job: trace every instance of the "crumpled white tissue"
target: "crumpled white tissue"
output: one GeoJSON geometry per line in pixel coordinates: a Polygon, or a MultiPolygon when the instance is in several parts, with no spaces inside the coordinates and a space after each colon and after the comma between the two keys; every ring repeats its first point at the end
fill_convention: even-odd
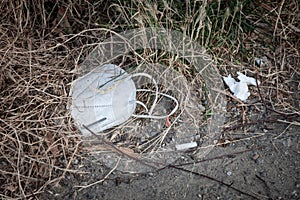
{"type": "Polygon", "coordinates": [[[259,86],[260,82],[255,79],[251,77],[249,77],[239,72],[237,72],[238,76],[237,78],[241,81],[237,81],[229,75],[228,77],[223,77],[223,79],[226,84],[234,95],[234,96],[243,101],[247,100],[247,99],[250,95],[249,88],[248,90],[248,85],[252,85],[256,86],[256,81],[259,86]]]}

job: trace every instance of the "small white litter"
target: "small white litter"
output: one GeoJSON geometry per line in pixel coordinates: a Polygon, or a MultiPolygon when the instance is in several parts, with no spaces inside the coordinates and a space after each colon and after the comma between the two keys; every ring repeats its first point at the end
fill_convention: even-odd
{"type": "Polygon", "coordinates": [[[185,143],[176,145],[176,149],[179,150],[185,150],[197,147],[197,142],[192,142],[188,143],[185,143]]]}
{"type": "Polygon", "coordinates": [[[250,95],[249,88],[248,90],[248,85],[252,85],[255,86],[260,84],[260,82],[255,79],[251,77],[249,77],[239,72],[237,72],[238,76],[237,78],[241,81],[237,81],[230,75],[226,77],[223,77],[223,79],[226,84],[234,95],[234,96],[243,101],[247,100],[247,99],[250,95]]]}
{"type": "Polygon", "coordinates": [[[132,116],[140,118],[163,119],[170,116],[176,112],[178,108],[178,103],[177,99],[167,94],[159,92],[157,83],[149,74],[143,73],[128,74],[124,70],[117,66],[112,64],[106,64],[98,67],[89,73],[73,81],[71,94],[72,98],[71,114],[77,126],[84,136],[91,136],[90,132],[81,125],[87,126],[91,130],[96,133],[100,132],[118,125],[122,124],[132,116]],[[162,96],[170,99],[174,101],[175,105],[174,109],[167,115],[159,116],[152,114],[158,100],[158,96],[162,96]],[[147,89],[137,89],[132,79],[132,77],[142,76],[149,79],[156,86],[154,91],[147,89]],[[136,100],[136,92],[149,92],[155,94],[155,99],[150,109],[142,102],[136,100]],[[142,115],[135,115],[134,112],[137,104],[141,105],[145,110],[146,114],[142,115]]]}

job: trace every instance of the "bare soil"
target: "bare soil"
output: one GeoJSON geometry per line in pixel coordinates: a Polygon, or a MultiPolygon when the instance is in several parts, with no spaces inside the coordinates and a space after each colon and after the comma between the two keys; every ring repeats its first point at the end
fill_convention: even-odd
{"type": "Polygon", "coordinates": [[[193,160],[190,156],[183,157],[176,163],[178,167],[186,170],[177,169],[171,166],[161,170],[145,174],[125,174],[115,170],[110,176],[103,180],[104,176],[112,169],[107,169],[92,158],[85,157],[77,167],[89,173],[79,176],[68,175],[56,188],[48,188],[44,194],[44,198],[53,199],[147,199],[159,199],[163,200],[172,199],[299,199],[300,193],[300,171],[299,126],[276,125],[272,130],[266,130],[262,132],[258,130],[254,133],[259,133],[262,135],[252,139],[230,144],[225,147],[215,147],[201,162],[184,166],[179,165],[193,160]],[[92,186],[87,186],[99,180],[103,181],[96,184],[92,186]]]}

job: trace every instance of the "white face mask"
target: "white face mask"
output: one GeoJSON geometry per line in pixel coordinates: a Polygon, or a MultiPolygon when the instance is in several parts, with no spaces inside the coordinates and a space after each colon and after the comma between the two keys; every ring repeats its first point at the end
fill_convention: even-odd
{"type": "Polygon", "coordinates": [[[72,85],[72,92],[71,90],[72,99],[71,114],[80,130],[84,136],[89,136],[90,132],[83,127],[83,124],[96,133],[113,127],[122,124],[132,116],[140,118],[145,118],[162,119],[175,113],[178,108],[178,103],[175,98],[166,94],[158,92],[158,87],[156,82],[150,75],[143,73],[139,73],[130,75],[118,66],[111,64],[105,64],[105,65],[98,67],[89,73],[75,80],[72,85]],[[158,99],[158,94],[171,99],[177,104],[174,108],[171,113],[165,116],[153,116],[152,113],[158,99]],[[136,89],[135,85],[131,77],[142,76],[151,79],[155,87],[155,91],[144,89],[136,89]],[[155,92],[155,97],[154,102],[149,111],[145,104],[136,100],[136,91],[149,92],[155,92]],[[133,115],[137,104],[139,104],[146,109],[147,115],[133,115]]]}

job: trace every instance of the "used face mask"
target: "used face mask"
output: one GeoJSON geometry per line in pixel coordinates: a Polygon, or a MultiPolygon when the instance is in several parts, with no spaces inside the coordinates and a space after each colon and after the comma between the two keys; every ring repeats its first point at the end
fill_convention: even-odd
{"type": "Polygon", "coordinates": [[[163,119],[175,113],[178,108],[178,101],[172,96],[159,92],[156,81],[148,74],[144,73],[129,74],[119,67],[112,64],[106,64],[96,68],[89,73],[75,80],[72,84],[71,96],[72,96],[71,114],[77,126],[83,135],[87,136],[91,135],[89,131],[85,129],[82,125],[86,126],[94,132],[97,133],[121,124],[127,120],[132,116],[139,118],[144,118],[163,119]],[[172,111],[172,112],[164,116],[156,116],[152,114],[158,99],[159,95],[172,99],[176,105],[172,111]],[[147,89],[137,89],[132,77],[142,76],[151,80],[155,87],[155,91],[147,89]],[[136,92],[150,92],[155,94],[155,98],[152,106],[148,109],[144,103],[136,100],[136,92]],[[134,112],[137,104],[141,105],[145,110],[147,114],[145,115],[135,115],[134,112]]]}

